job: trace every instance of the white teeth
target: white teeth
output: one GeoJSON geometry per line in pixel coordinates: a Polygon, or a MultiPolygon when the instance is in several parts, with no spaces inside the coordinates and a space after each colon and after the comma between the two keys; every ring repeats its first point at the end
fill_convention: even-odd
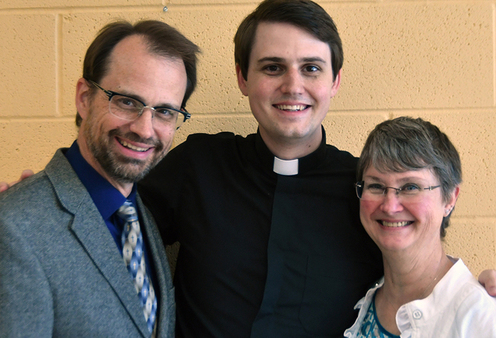
{"type": "Polygon", "coordinates": [[[382,225],[388,227],[401,227],[405,226],[409,224],[410,223],[406,221],[402,222],[390,222],[382,221],[382,225]]]}
{"type": "Polygon", "coordinates": [[[143,148],[137,147],[126,142],[122,140],[119,140],[120,144],[126,147],[135,151],[142,152],[144,152],[148,150],[150,148],[143,148]]]}
{"type": "Polygon", "coordinates": [[[307,106],[305,105],[277,105],[276,107],[281,110],[296,111],[300,111],[306,109],[307,106]]]}

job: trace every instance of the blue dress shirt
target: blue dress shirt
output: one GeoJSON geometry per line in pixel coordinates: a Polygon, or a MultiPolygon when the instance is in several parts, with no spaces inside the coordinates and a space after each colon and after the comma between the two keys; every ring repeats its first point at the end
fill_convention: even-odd
{"type": "MultiPolygon", "coordinates": [[[[135,183],[130,194],[127,198],[120,193],[114,186],[103,177],[85,160],[81,154],[76,140],[65,154],[66,157],[81,181],[87,190],[105,222],[114,240],[121,255],[122,255],[122,246],[121,237],[123,229],[123,222],[121,218],[116,215],[116,212],[124,203],[128,198],[136,207],[139,213],[136,202],[136,185],[135,183]]],[[[144,243],[144,250],[147,273],[151,277],[153,285],[157,285],[151,264],[152,262],[147,255],[148,247],[144,228],[142,227],[144,243]]]]}

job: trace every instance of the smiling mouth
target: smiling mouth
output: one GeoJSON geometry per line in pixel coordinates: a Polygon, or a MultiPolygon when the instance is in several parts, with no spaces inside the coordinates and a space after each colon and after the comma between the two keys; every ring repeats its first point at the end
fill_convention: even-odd
{"type": "Polygon", "coordinates": [[[130,144],[125,141],[118,139],[116,140],[124,147],[130,149],[134,151],[141,152],[145,152],[152,148],[151,147],[147,148],[143,148],[134,146],[135,145],[130,144]]]}
{"type": "Polygon", "coordinates": [[[383,226],[388,227],[396,227],[394,228],[403,227],[411,224],[414,223],[410,221],[396,222],[379,221],[377,221],[383,226]]]}
{"type": "Polygon", "coordinates": [[[295,112],[296,111],[301,111],[306,109],[311,106],[307,105],[275,105],[273,106],[280,110],[295,112]]]}

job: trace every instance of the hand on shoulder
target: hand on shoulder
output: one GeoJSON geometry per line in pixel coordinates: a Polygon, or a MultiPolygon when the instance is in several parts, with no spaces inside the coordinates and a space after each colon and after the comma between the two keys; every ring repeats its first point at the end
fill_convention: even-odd
{"type": "Polygon", "coordinates": [[[479,276],[478,280],[485,288],[489,295],[496,297],[496,270],[484,270],[479,276]]]}
{"type": "Polygon", "coordinates": [[[0,182],[0,192],[2,192],[13,186],[15,184],[33,175],[34,173],[32,170],[28,169],[22,172],[20,177],[19,180],[10,183],[10,184],[6,182],[0,182]]]}

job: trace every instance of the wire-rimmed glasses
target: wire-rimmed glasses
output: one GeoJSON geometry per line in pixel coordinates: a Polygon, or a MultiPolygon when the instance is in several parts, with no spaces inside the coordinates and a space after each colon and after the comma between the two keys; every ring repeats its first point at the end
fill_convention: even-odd
{"type": "Polygon", "coordinates": [[[421,187],[414,183],[405,183],[401,188],[390,187],[383,185],[379,183],[368,183],[364,181],[359,182],[355,183],[356,192],[358,199],[369,200],[382,200],[387,193],[388,189],[395,189],[395,195],[398,196],[405,197],[406,199],[410,199],[421,195],[421,192],[428,190],[429,191],[441,187],[441,185],[425,187],[421,187]]]}
{"type": "Polygon", "coordinates": [[[150,109],[152,112],[152,117],[158,122],[164,125],[169,125],[173,126],[177,129],[187,120],[191,117],[191,114],[187,112],[184,107],[180,110],[170,107],[155,107],[147,106],[145,103],[138,99],[127,95],[104,89],[97,83],[91,80],[86,80],[104,92],[107,96],[109,100],[109,110],[111,114],[121,119],[129,121],[133,121],[139,118],[143,113],[146,108],[150,109]]]}

